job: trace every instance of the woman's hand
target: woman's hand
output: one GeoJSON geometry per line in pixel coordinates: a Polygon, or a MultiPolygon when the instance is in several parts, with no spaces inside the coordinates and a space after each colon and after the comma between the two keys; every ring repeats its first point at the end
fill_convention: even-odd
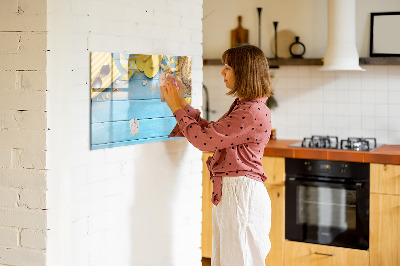
{"type": "Polygon", "coordinates": [[[187,103],[185,100],[184,94],[185,92],[185,88],[181,81],[174,77],[173,75],[167,74],[166,79],[167,77],[167,81],[171,82],[173,84],[177,85],[178,91],[178,95],[180,103],[180,105],[184,108],[186,107],[187,103]]]}
{"type": "Polygon", "coordinates": [[[186,102],[184,96],[184,88],[180,81],[170,75],[168,75],[166,81],[164,85],[161,89],[164,95],[165,100],[167,104],[173,113],[177,110],[179,109],[183,109],[185,108],[187,103],[186,102]]]}

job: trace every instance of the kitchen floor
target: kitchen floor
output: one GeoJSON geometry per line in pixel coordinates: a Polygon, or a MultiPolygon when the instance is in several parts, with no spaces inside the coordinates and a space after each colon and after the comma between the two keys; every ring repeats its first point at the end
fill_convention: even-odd
{"type": "Polygon", "coordinates": [[[209,258],[204,258],[203,256],[202,261],[202,266],[211,266],[211,259],[209,258]]]}

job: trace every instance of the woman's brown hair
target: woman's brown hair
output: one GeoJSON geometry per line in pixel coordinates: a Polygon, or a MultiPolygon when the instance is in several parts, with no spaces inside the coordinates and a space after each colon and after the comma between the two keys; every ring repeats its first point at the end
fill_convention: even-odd
{"type": "Polygon", "coordinates": [[[234,88],[229,91],[226,95],[233,95],[240,98],[250,98],[252,99],[262,97],[268,97],[273,95],[269,70],[268,62],[262,50],[255,46],[251,45],[243,45],[226,50],[222,56],[222,62],[233,69],[235,77],[235,83],[234,88]]]}

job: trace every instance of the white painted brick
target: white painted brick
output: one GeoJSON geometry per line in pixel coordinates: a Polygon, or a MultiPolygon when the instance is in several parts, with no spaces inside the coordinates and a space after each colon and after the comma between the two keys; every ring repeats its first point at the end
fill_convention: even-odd
{"type": "Polygon", "coordinates": [[[0,14],[2,15],[8,13],[12,13],[17,12],[18,8],[18,1],[10,0],[2,0],[1,5],[0,14]]]}
{"type": "Polygon", "coordinates": [[[168,1],[167,2],[167,6],[166,13],[180,15],[182,16],[182,14],[187,15],[191,14],[191,3],[188,1],[184,1],[186,2],[170,0],[168,1]]]}
{"type": "Polygon", "coordinates": [[[158,19],[164,22],[162,24],[163,26],[172,27],[177,27],[182,20],[182,16],[177,16],[179,15],[173,16],[171,16],[171,14],[164,11],[159,11],[156,13],[157,19],[158,19]]]}
{"type": "Polygon", "coordinates": [[[18,188],[46,189],[46,170],[30,169],[25,169],[22,168],[18,169],[0,169],[0,186],[6,186],[18,188]]]}
{"type": "Polygon", "coordinates": [[[111,179],[106,181],[107,183],[105,196],[109,197],[110,196],[121,194],[123,190],[124,184],[124,178],[123,180],[120,176],[119,178],[111,179]]]}
{"type": "Polygon", "coordinates": [[[0,247],[0,253],[1,263],[7,265],[7,266],[12,265],[18,265],[41,266],[46,265],[46,260],[45,253],[42,251],[31,250],[16,248],[12,248],[0,247]]]}
{"type": "MultiPolygon", "coordinates": [[[[18,245],[19,233],[18,229],[14,228],[0,227],[0,246],[7,247],[17,247],[18,245]]],[[[0,263],[2,262],[0,258],[0,263]]]]}
{"type": "Polygon", "coordinates": [[[41,130],[45,130],[47,125],[47,121],[46,117],[47,113],[42,111],[32,111],[26,110],[28,111],[6,110],[0,110],[0,128],[15,129],[22,129],[41,130]]]}
{"type": "Polygon", "coordinates": [[[11,226],[15,227],[32,229],[45,230],[46,228],[46,212],[41,210],[28,210],[23,208],[19,208],[11,209],[0,208],[0,226],[10,227],[11,226]]]}
{"type": "Polygon", "coordinates": [[[200,1],[199,0],[198,4],[192,3],[190,5],[191,10],[189,14],[190,14],[191,17],[198,18],[200,20],[202,20],[203,16],[203,11],[202,2],[200,1]]]}
{"type": "Polygon", "coordinates": [[[203,60],[202,56],[196,55],[192,55],[192,72],[193,70],[195,71],[199,71],[201,72],[203,68],[203,60]]]}
{"type": "Polygon", "coordinates": [[[46,207],[46,191],[44,190],[40,190],[22,189],[20,193],[20,198],[19,205],[22,206],[27,207],[30,209],[45,209],[46,207]]]}
{"type": "Polygon", "coordinates": [[[14,188],[4,187],[0,187],[0,207],[5,207],[12,208],[17,206],[18,198],[18,190],[14,188]]]}
{"type": "Polygon", "coordinates": [[[46,94],[43,92],[28,91],[24,91],[0,90],[0,109],[25,110],[31,110],[44,111],[46,108],[46,94]]]}
{"type": "MultiPolygon", "coordinates": [[[[150,27],[147,25],[141,25],[141,24],[137,26],[135,33],[135,35],[139,37],[140,38],[156,40],[164,40],[172,37],[170,37],[169,27],[161,25],[155,25],[150,27]]],[[[159,52],[155,51],[152,53],[159,54],[157,53],[159,52]]]]}
{"type": "Polygon", "coordinates": [[[75,220],[77,221],[72,222],[71,228],[75,237],[78,238],[87,235],[88,231],[88,219],[86,218],[82,218],[84,219],[75,220]]]}
{"type": "Polygon", "coordinates": [[[191,163],[191,173],[198,173],[202,172],[203,168],[203,166],[202,162],[199,157],[199,160],[193,161],[191,163]]]}
{"type": "MultiPolygon", "coordinates": [[[[182,45],[182,55],[195,55],[199,56],[202,55],[202,44],[194,43],[190,43],[190,42],[186,45],[182,45]]],[[[202,76],[202,72],[198,72],[198,74],[202,76]]],[[[196,73],[195,71],[194,73],[196,73]]],[[[192,74],[193,76],[193,73],[192,74]]]]}
{"type": "Polygon", "coordinates": [[[9,168],[11,167],[11,151],[8,149],[0,149],[0,169],[9,168]]]}
{"type": "MultiPolygon", "coordinates": [[[[3,82],[0,82],[0,91],[5,89],[9,89],[10,90],[15,88],[16,82],[16,78],[15,71],[6,71],[0,68],[0,80],[3,82]]],[[[0,104],[0,108],[1,110],[1,106],[0,104]]]]}
{"type": "Polygon", "coordinates": [[[26,90],[41,91],[45,91],[47,86],[46,73],[45,71],[16,71],[15,76],[16,74],[16,89],[26,90]]]}
{"type": "MultiPolygon", "coordinates": [[[[0,21],[0,31],[46,31],[46,16],[45,11],[41,14],[35,14],[23,13],[17,14],[17,11],[9,10],[12,12],[4,13],[0,13],[2,18],[0,21]]],[[[2,1],[2,9],[3,7],[3,0],[2,1]]],[[[19,1],[12,1],[16,3],[19,1]]],[[[11,0],[6,0],[9,1],[11,0]]]]}
{"type": "Polygon", "coordinates": [[[11,156],[11,166],[12,170],[16,169],[21,168],[21,149],[13,148],[11,150],[10,148],[11,156]]]}
{"type": "Polygon", "coordinates": [[[23,14],[46,14],[47,8],[47,1],[45,0],[37,0],[33,1],[27,0],[19,0],[21,9],[23,10],[23,14]]]}
{"type": "Polygon", "coordinates": [[[23,168],[30,169],[45,169],[46,167],[46,151],[42,150],[31,150],[23,149],[21,153],[21,165],[23,168]]]}
{"type": "Polygon", "coordinates": [[[130,44],[131,44],[129,48],[124,45],[125,47],[120,47],[122,48],[121,50],[129,52],[138,51],[138,53],[149,54],[151,54],[151,50],[153,46],[153,41],[150,39],[142,39],[138,38],[136,39],[135,35],[131,34],[133,35],[123,37],[123,43],[130,44]]]}
{"type": "Polygon", "coordinates": [[[88,218],[88,232],[89,234],[93,234],[95,232],[102,231],[106,230],[109,225],[110,227],[110,224],[108,222],[108,216],[111,214],[107,212],[102,212],[104,213],[98,213],[93,215],[88,218]]]}
{"type": "Polygon", "coordinates": [[[21,232],[21,245],[22,247],[38,249],[46,249],[46,231],[34,230],[23,229],[21,232]]]}
{"type": "Polygon", "coordinates": [[[0,53],[0,58],[7,61],[0,62],[0,69],[7,70],[46,70],[46,55],[47,37],[47,33],[41,32],[23,32],[17,34],[17,49],[16,53],[0,53]]]}
{"type": "Polygon", "coordinates": [[[9,54],[14,54],[19,52],[19,46],[20,34],[15,32],[0,32],[0,41],[1,39],[0,46],[0,54],[6,53],[9,54]]]}
{"type": "Polygon", "coordinates": [[[46,51],[41,52],[25,54],[0,54],[0,69],[5,70],[40,70],[44,71],[46,68],[46,51]]]}
{"type": "MultiPolygon", "coordinates": [[[[180,22],[180,26],[191,29],[196,31],[201,30],[202,26],[202,22],[199,18],[190,16],[182,16],[182,18],[180,22]]],[[[189,35],[190,36],[193,34],[189,35]]]]}
{"type": "Polygon", "coordinates": [[[88,168],[87,166],[81,166],[77,167],[72,167],[71,171],[72,183],[71,183],[73,187],[76,187],[87,184],[88,168]]]}
{"type": "Polygon", "coordinates": [[[202,43],[203,39],[203,35],[202,33],[200,34],[197,32],[193,33],[191,35],[190,41],[196,43],[202,43]]]}
{"type": "Polygon", "coordinates": [[[7,130],[0,130],[0,139],[4,140],[3,148],[7,148],[11,149],[13,148],[18,149],[22,149],[41,150],[46,144],[46,131],[32,131],[9,129],[7,130]]]}

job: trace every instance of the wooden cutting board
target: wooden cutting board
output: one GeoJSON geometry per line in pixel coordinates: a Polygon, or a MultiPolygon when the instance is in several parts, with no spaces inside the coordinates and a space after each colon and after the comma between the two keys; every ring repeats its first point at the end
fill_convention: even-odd
{"type": "Polygon", "coordinates": [[[242,17],[240,16],[238,16],[238,26],[236,29],[232,30],[231,31],[231,48],[235,47],[239,44],[249,43],[248,42],[249,31],[241,26],[242,17]]]}

